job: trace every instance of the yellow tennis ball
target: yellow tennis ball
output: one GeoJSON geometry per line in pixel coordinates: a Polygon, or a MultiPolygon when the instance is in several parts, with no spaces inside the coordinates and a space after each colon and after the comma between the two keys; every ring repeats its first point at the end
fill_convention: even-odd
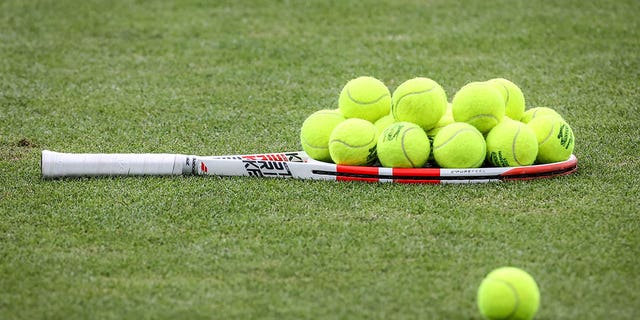
{"type": "Polygon", "coordinates": [[[332,131],[338,124],[345,120],[342,114],[337,110],[332,110],[324,109],[315,112],[306,118],[302,125],[300,132],[300,139],[303,150],[313,159],[327,162],[332,161],[329,152],[329,138],[332,131]]]}
{"type": "Polygon", "coordinates": [[[426,134],[422,128],[414,123],[406,122],[396,122],[387,127],[381,134],[378,139],[377,146],[377,155],[380,162],[384,167],[390,167],[413,168],[424,166],[430,153],[430,143],[426,134]]]}
{"type": "Polygon", "coordinates": [[[528,110],[524,113],[520,119],[520,121],[524,123],[528,123],[532,120],[538,117],[547,116],[556,116],[562,118],[562,117],[558,112],[551,108],[545,107],[536,107],[528,110]]]}
{"type": "Polygon", "coordinates": [[[539,308],[540,302],[540,294],[538,286],[533,277],[525,271],[521,269],[513,267],[501,267],[490,272],[482,281],[478,289],[477,296],[477,303],[480,313],[488,320],[506,319],[515,320],[528,320],[533,319],[539,308]]]}
{"type": "MultiPolygon", "coordinates": [[[[427,135],[430,141],[432,149],[433,149],[433,140],[439,131],[446,126],[450,124],[455,122],[452,112],[452,104],[448,103],[445,113],[436,124],[433,128],[427,131],[427,135]]],[[[427,161],[434,162],[435,160],[434,156],[432,151],[427,161]]]]}
{"type": "Polygon", "coordinates": [[[550,163],[568,160],[574,150],[575,142],[573,131],[567,122],[558,116],[544,116],[542,117],[537,117],[530,121],[527,125],[532,129],[536,136],[539,150],[536,160],[539,163],[550,163]]]}
{"type": "Polygon", "coordinates": [[[505,115],[502,120],[502,121],[500,122],[505,121],[516,120],[514,119],[513,119],[505,115]]]}
{"type": "Polygon", "coordinates": [[[428,131],[427,130],[427,135],[432,138],[444,127],[450,124],[455,122],[452,111],[451,103],[448,103],[444,114],[436,124],[433,128],[428,131]]]}
{"type": "Polygon", "coordinates": [[[498,89],[502,95],[505,101],[505,114],[509,117],[514,120],[520,120],[523,115],[525,111],[525,100],[524,95],[521,90],[517,85],[510,81],[506,79],[502,78],[496,78],[488,81],[488,83],[492,85],[498,89]]]}
{"type": "Polygon", "coordinates": [[[473,126],[467,123],[455,122],[444,127],[438,132],[433,141],[433,155],[436,162],[440,167],[447,168],[477,168],[483,165],[486,155],[486,146],[484,138],[480,131],[473,126]]]}
{"type": "Polygon", "coordinates": [[[386,128],[395,122],[395,119],[394,119],[392,114],[387,114],[389,115],[384,116],[377,120],[374,124],[376,127],[378,134],[382,133],[386,128]]]}
{"type": "Polygon", "coordinates": [[[329,153],[334,163],[344,165],[372,165],[377,159],[376,149],[377,139],[377,132],[376,128],[371,122],[357,118],[350,118],[338,124],[331,133],[329,140],[329,153]]]}
{"type": "Polygon", "coordinates": [[[363,76],[350,80],[343,88],[340,94],[338,104],[340,110],[346,118],[360,118],[369,121],[373,123],[380,118],[390,113],[391,105],[391,95],[389,90],[383,82],[375,78],[367,76],[363,76]]]}
{"type": "Polygon", "coordinates": [[[462,87],[455,95],[452,102],[452,110],[455,121],[468,123],[474,126],[483,134],[488,132],[502,120],[505,114],[505,108],[504,99],[501,93],[493,86],[485,82],[472,82],[462,87]]]}
{"type": "Polygon", "coordinates": [[[432,129],[444,114],[446,110],[447,102],[446,92],[438,83],[431,79],[422,77],[418,77],[406,81],[399,85],[393,93],[391,111],[394,117],[398,121],[405,121],[414,123],[426,130],[432,129]]]}
{"type": "Polygon", "coordinates": [[[505,120],[493,128],[488,134],[486,138],[487,152],[487,158],[492,165],[500,167],[525,166],[533,164],[536,159],[538,151],[538,145],[536,135],[532,129],[525,124],[514,120],[505,120]]]}

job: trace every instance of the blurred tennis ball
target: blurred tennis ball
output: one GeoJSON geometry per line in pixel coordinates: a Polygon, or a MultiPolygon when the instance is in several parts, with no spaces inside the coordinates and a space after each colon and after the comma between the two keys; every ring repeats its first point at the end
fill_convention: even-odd
{"type": "Polygon", "coordinates": [[[384,167],[416,168],[424,166],[430,153],[430,143],[426,134],[422,128],[414,123],[406,122],[396,122],[387,127],[381,134],[378,139],[377,146],[377,155],[380,162],[384,167]]]}
{"type": "Polygon", "coordinates": [[[528,320],[533,319],[539,308],[540,302],[540,294],[538,286],[533,277],[528,273],[521,269],[513,267],[501,267],[490,272],[482,281],[477,292],[477,304],[480,312],[486,319],[493,320],[503,319],[520,320],[528,320]]]}
{"type": "Polygon", "coordinates": [[[486,138],[487,152],[487,158],[492,165],[501,167],[524,166],[533,164],[536,159],[538,151],[538,145],[536,135],[532,129],[525,124],[511,119],[502,122],[493,128],[488,134],[486,138]]]}
{"type": "Polygon", "coordinates": [[[345,118],[358,118],[373,122],[390,113],[391,105],[391,95],[389,90],[383,82],[373,77],[368,76],[364,76],[350,80],[343,88],[339,96],[338,106],[345,118]]]}
{"type": "Polygon", "coordinates": [[[462,87],[455,95],[452,102],[452,110],[453,116],[456,122],[465,122],[470,124],[477,128],[483,134],[488,132],[502,120],[505,114],[505,105],[503,96],[494,86],[484,82],[472,82],[462,87]]]}
{"type": "Polygon", "coordinates": [[[438,83],[431,79],[422,77],[418,77],[406,81],[399,85],[393,93],[391,110],[394,117],[397,121],[404,121],[414,123],[420,126],[423,130],[428,130],[434,127],[446,111],[447,101],[447,97],[445,91],[438,83]]]}
{"type": "Polygon", "coordinates": [[[329,140],[329,153],[334,163],[344,165],[370,165],[377,161],[376,147],[378,134],[375,125],[368,121],[358,118],[351,118],[341,122],[332,130],[329,140]]]}

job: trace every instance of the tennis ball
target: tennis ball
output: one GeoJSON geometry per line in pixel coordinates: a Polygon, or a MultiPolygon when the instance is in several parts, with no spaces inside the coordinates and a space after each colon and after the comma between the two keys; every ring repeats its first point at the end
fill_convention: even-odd
{"type": "Polygon", "coordinates": [[[558,112],[551,108],[545,107],[536,107],[530,109],[526,111],[520,119],[521,122],[526,123],[527,123],[534,119],[538,117],[547,116],[556,116],[562,118],[562,117],[558,112]]]}
{"type": "Polygon", "coordinates": [[[486,146],[484,138],[480,131],[473,126],[467,123],[455,122],[444,127],[438,132],[433,141],[433,155],[436,162],[440,167],[447,168],[477,168],[483,165],[486,155],[486,146]]]}
{"type": "MultiPolygon", "coordinates": [[[[432,129],[426,132],[431,144],[431,148],[433,151],[433,140],[439,131],[444,127],[450,124],[455,122],[452,112],[451,103],[448,103],[445,113],[432,129]]],[[[432,162],[436,161],[435,160],[434,156],[432,151],[429,156],[428,161],[432,162]]]]}
{"type": "Polygon", "coordinates": [[[377,120],[374,124],[376,126],[378,134],[382,133],[388,126],[395,122],[395,119],[394,119],[392,114],[387,114],[389,115],[384,116],[377,120]]]}
{"type": "Polygon", "coordinates": [[[380,162],[384,167],[390,167],[413,168],[424,166],[430,153],[430,143],[426,134],[422,128],[414,123],[406,122],[396,122],[387,127],[381,134],[378,139],[377,146],[377,155],[380,162]]]}
{"type": "Polygon", "coordinates": [[[483,134],[488,132],[503,119],[505,112],[505,105],[503,96],[495,87],[485,82],[472,82],[462,87],[455,95],[452,102],[452,112],[456,122],[465,122],[470,124],[477,128],[483,134]]]}
{"type": "Polygon", "coordinates": [[[532,129],[536,136],[539,150],[536,160],[539,163],[549,163],[563,161],[569,159],[574,150],[575,142],[573,131],[567,122],[561,118],[556,116],[545,116],[541,117],[537,117],[530,121],[527,125],[532,129]]]}
{"type": "Polygon", "coordinates": [[[426,130],[432,129],[444,114],[446,110],[447,102],[447,97],[443,88],[433,80],[422,77],[418,77],[406,81],[399,85],[393,93],[391,111],[394,117],[398,121],[405,121],[414,123],[426,130]]]}
{"type": "Polygon", "coordinates": [[[445,113],[436,124],[433,128],[428,131],[427,130],[427,135],[432,138],[444,127],[450,124],[455,122],[454,118],[453,117],[451,103],[448,103],[446,109],[445,113]]]}
{"type": "Polygon", "coordinates": [[[349,165],[371,165],[376,161],[377,157],[376,153],[377,135],[376,127],[371,122],[357,118],[350,118],[338,124],[331,133],[329,140],[329,151],[331,158],[336,164],[349,165]]]}
{"type": "Polygon", "coordinates": [[[350,80],[343,88],[339,96],[339,101],[338,106],[340,110],[346,118],[360,118],[369,121],[373,123],[380,118],[390,113],[391,103],[391,95],[389,90],[383,82],[375,78],[367,76],[363,76],[350,80]]]}
{"type": "Polygon", "coordinates": [[[506,79],[502,78],[496,78],[488,81],[488,83],[492,85],[499,90],[503,97],[505,101],[505,114],[512,119],[517,120],[521,119],[525,111],[525,99],[523,94],[521,90],[517,85],[510,81],[506,79]]]}
{"type": "Polygon", "coordinates": [[[303,150],[313,159],[321,161],[330,162],[331,158],[329,152],[329,138],[332,131],[338,124],[345,120],[342,114],[337,110],[332,110],[324,109],[315,112],[306,118],[302,125],[300,132],[300,139],[303,150]]]}
{"type": "Polygon", "coordinates": [[[538,286],[533,277],[525,271],[521,269],[513,267],[501,267],[490,272],[482,281],[478,289],[477,296],[477,303],[480,313],[487,319],[491,320],[498,319],[521,320],[528,320],[533,319],[539,308],[540,300],[540,294],[538,286]]]}
{"type": "Polygon", "coordinates": [[[536,159],[538,151],[538,145],[536,135],[532,129],[525,124],[514,120],[505,120],[493,128],[488,134],[486,138],[487,152],[487,159],[492,165],[500,167],[525,166],[533,164],[536,159]]]}

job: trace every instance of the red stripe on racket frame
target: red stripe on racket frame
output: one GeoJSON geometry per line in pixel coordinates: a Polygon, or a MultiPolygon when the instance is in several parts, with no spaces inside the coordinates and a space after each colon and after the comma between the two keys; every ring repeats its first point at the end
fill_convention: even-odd
{"type": "Polygon", "coordinates": [[[380,180],[378,176],[379,174],[379,167],[364,167],[345,165],[336,165],[336,172],[339,174],[336,178],[336,180],[341,181],[354,181],[375,182],[379,182],[380,180]]]}

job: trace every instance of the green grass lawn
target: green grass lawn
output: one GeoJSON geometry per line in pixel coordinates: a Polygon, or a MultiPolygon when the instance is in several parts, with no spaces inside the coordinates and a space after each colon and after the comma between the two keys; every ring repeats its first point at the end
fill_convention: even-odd
{"type": "Polygon", "coordinates": [[[542,290],[538,319],[639,319],[640,283],[640,147],[640,1],[421,1],[135,1],[5,0],[0,2],[0,319],[179,319],[212,318],[321,319],[481,319],[474,302],[477,287],[487,271],[510,264],[531,272],[542,290]],[[575,131],[579,172],[562,178],[487,185],[400,185],[244,178],[122,178],[47,180],[40,179],[40,152],[44,149],[65,152],[160,152],[214,155],[300,150],[298,135],[303,119],[316,109],[337,107],[338,92],[348,80],[363,75],[378,77],[392,90],[409,78],[426,75],[442,85],[450,98],[465,83],[504,76],[521,86],[529,107],[548,106],[561,112],[575,131]]]}

